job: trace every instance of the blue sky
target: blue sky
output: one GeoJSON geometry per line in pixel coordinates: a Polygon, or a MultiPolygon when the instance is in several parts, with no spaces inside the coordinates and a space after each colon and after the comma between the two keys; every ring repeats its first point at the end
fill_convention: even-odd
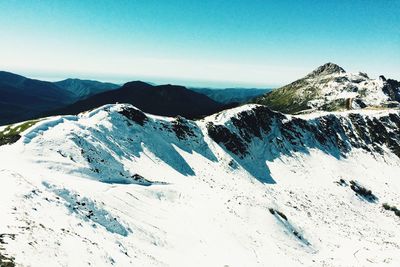
{"type": "Polygon", "coordinates": [[[88,78],[118,82],[139,79],[161,83],[165,82],[199,86],[254,86],[265,87],[282,85],[301,77],[323,63],[334,62],[349,71],[364,71],[374,77],[381,74],[400,80],[400,0],[307,1],[229,0],[155,0],[49,1],[0,0],[0,69],[40,78],[59,79],[70,77],[88,78]]]}

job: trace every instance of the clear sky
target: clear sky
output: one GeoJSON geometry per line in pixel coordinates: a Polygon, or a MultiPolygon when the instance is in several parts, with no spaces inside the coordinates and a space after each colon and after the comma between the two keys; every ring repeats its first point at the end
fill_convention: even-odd
{"type": "Polygon", "coordinates": [[[265,87],[282,85],[301,77],[323,63],[334,62],[349,71],[363,71],[375,77],[381,74],[400,80],[400,0],[333,0],[329,1],[305,0],[223,0],[92,0],[46,1],[0,0],[0,69],[40,78],[59,79],[70,77],[89,78],[117,82],[139,79],[161,83],[165,82],[199,86],[254,86],[265,87]]]}

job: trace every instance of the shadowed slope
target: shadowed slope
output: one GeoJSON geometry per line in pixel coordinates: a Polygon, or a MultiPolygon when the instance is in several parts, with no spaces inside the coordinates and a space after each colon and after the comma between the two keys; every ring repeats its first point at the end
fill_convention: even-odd
{"type": "Polygon", "coordinates": [[[182,86],[168,85],[153,86],[144,82],[137,81],[127,83],[119,89],[98,94],[81,101],[79,101],[65,108],[48,113],[48,115],[63,114],[75,114],[101,106],[105,104],[114,104],[118,102],[131,104],[146,112],[157,115],[168,116],[175,116],[180,115],[189,118],[195,118],[212,114],[223,109],[223,105],[218,103],[204,95],[191,91],[182,86]]]}

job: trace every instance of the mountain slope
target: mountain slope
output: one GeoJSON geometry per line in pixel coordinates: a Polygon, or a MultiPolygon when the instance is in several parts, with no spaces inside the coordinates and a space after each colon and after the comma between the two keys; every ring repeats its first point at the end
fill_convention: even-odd
{"type": "Polygon", "coordinates": [[[358,73],[354,74],[345,72],[344,69],[333,63],[327,63],[313,71],[305,77],[290,84],[254,99],[252,102],[266,105],[275,110],[287,113],[309,112],[315,110],[333,111],[337,110],[354,109],[358,109],[368,107],[400,107],[399,102],[400,86],[393,86],[397,82],[393,80],[388,81],[382,76],[378,79],[371,79],[364,73],[358,73]]]}
{"type": "Polygon", "coordinates": [[[170,85],[163,85],[155,86],[139,81],[127,83],[119,89],[105,92],[95,95],[84,100],[79,101],[67,107],[47,114],[47,115],[64,114],[77,114],[80,112],[96,108],[105,104],[113,104],[118,102],[129,103],[136,106],[146,112],[157,115],[170,116],[175,116],[179,115],[190,118],[193,118],[212,114],[223,109],[223,105],[218,103],[204,95],[191,91],[182,86],[170,85]]]}
{"type": "Polygon", "coordinates": [[[34,266],[252,266],[396,266],[400,263],[400,234],[397,230],[400,219],[395,213],[382,207],[383,202],[399,207],[400,135],[400,113],[396,110],[372,110],[292,116],[284,115],[259,105],[248,105],[224,111],[197,121],[148,115],[130,105],[119,104],[106,106],[75,116],[53,117],[39,122],[25,130],[18,131],[20,124],[0,131],[12,131],[16,136],[9,145],[0,146],[1,169],[0,194],[2,220],[0,224],[0,255],[18,264],[34,266]]]}
{"type": "Polygon", "coordinates": [[[189,89],[198,93],[203,94],[207,96],[217,102],[225,104],[238,103],[245,103],[252,99],[256,97],[264,94],[272,90],[271,89],[241,88],[231,88],[221,89],[199,88],[189,88],[189,89]]]}
{"type": "Polygon", "coordinates": [[[34,118],[44,111],[54,109],[69,104],[73,101],[74,97],[71,93],[65,91],[53,84],[49,82],[31,79],[8,72],[0,71],[0,125],[6,124],[29,119],[34,118]]]}
{"type": "Polygon", "coordinates": [[[54,84],[63,89],[75,95],[77,101],[99,93],[119,88],[120,86],[116,84],[102,82],[90,80],[72,79],[66,79],[58,82],[54,82],[54,84]]]}

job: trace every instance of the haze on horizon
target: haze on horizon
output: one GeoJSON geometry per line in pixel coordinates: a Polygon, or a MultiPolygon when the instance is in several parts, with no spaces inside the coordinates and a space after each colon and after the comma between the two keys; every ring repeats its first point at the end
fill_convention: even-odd
{"type": "Polygon", "coordinates": [[[109,0],[93,1],[21,1],[0,1],[0,69],[14,72],[31,77],[56,80],[71,77],[87,78],[120,83],[137,79],[162,83],[177,83],[196,86],[216,86],[274,87],[285,84],[303,76],[325,62],[336,62],[348,71],[363,71],[374,77],[383,74],[388,77],[400,80],[400,1],[344,0],[325,2],[311,0],[303,1],[278,1],[256,0],[252,1],[192,0],[158,1],[154,0],[138,1],[113,1],[109,0]]]}

